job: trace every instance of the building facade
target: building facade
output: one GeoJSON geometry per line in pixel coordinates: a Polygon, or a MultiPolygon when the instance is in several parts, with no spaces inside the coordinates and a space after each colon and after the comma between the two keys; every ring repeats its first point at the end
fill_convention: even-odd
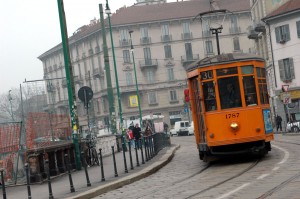
{"type": "Polygon", "coordinates": [[[274,102],[276,114],[281,115],[285,122],[292,120],[300,120],[300,79],[299,77],[300,71],[299,67],[300,55],[299,51],[300,47],[300,1],[294,0],[290,0],[276,9],[264,18],[263,21],[267,24],[270,34],[270,38],[272,49],[272,53],[274,66],[276,83],[275,92],[271,96],[274,102]]]}
{"type": "MultiPolygon", "coordinates": [[[[211,4],[206,0],[196,0],[167,3],[163,1],[143,1],[139,0],[136,5],[121,8],[111,15],[111,27],[114,44],[115,57],[123,116],[124,120],[132,120],[137,118],[139,114],[136,102],[136,90],[134,64],[136,69],[142,115],[164,115],[164,122],[172,126],[176,121],[188,119],[188,114],[185,110],[184,95],[183,89],[187,88],[185,67],[192,62],[217,54],[217,49],[215,35],[211,35],[210,28],[222,25],[222,31],[219,35],[221,53],[238,52],[253,52],[254,46],[252,41],[247,38],[247,29],[251,24],[250,4],[248,0],[230,0],[216,1],[211,4]],[[226,9],[233,13],[229,15],[222,13],[204,16],[200,20],[196,17],[201,13],[216,9],[226,9]],[[135,59],[134,63],[131,51],[131,43],[133,44],[135,59]],[[133,31],[130,38],[129,31],[133,31]]],[[[80,27],[69,39],[70,53],[76,87],[76,93],[81,86],[90,86],[94,92],[90,113],[90,118],[100,128],[108,124],[109,116],[106,77],[104,67],[102,33],[99,20],[92,20],[90,24],[80,27]]],[[[68,113],[67,86],[65,76],[62,45],[60,44],[39,56],[43,64],[45,78],[48,88],[47,94],[49,103],[55,104],[57,112],[68,113]]],[[[116,83],[113,67],[113,59],[109,34],[109,28],[106,23],[106,37],[108,42],[110,69],[115,99],[115,110],[118,110],[116,83]]],[[[82,103],[77,101],[80,125],[87,126],[86,113],[82,103]]]]}

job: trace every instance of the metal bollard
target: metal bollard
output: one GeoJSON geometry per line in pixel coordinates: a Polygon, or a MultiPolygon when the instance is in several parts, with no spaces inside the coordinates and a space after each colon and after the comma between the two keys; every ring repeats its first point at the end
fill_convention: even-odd
{"type": "Polygon", "coordinates": [[[147,144],[146,137],[143,138],[145,153],[145,160],[148,161],[147,147],[147,144]]]}
{"type": "Polygon", "coordinates": [[[53,196],[51,183],[50,174],[49,160],[47,158],[45,161],[46,166],[45,170],[46,168],[47,179],[48,185],[49,195],[49,199],[53,199],[54,198],[53,196]]]}
{"type": "Polygon", "coordinates": [[[131,170],[133,170],[134,169],[133,164],[132,158],[131,147],[131,142],[130,141],[128,142],[129,154],[130,160],[131,170]]]}
{"type": "Polygon", "coordinates": [[[123,157],[124,161],[125,173],[128,173],[127,164],[125,152],[126,149],[125,142],[122,143],[123,151],[123,157]]]}
{"type": "Polygon", "coordinates": [[[112,150],[113,160],[115,175],[115,177],[118,177],[117,169],[115,157],[114,146],[111,146],[112,150]]]}
{"type": "Polygon", "coordinates": [[[143,149],[142,138],[139,139],[140,145],[141,154],[142,160],[142,164],[145,164],[144,158],[143,149]]]}
{"type": "Polygon", "coordinates": [[[72,174],[71,176],[70,165],[69,158],[68,154],[66,154],[64,155],[65,159],[66,167],[68,172],[70,187],[71,194],[73,192],[75,192],[75,189],[73,185],[72,174]]]}
{"type": "Polygon", "coordinates": [[[150,135],[149,140],[150,146],[149,144],[150,152],[150,158],[151,160],[154,156],[153,152],[153,148],[152,135],[151,137],[150,135]]]}
{"type": "Polygon", "coordinates": [[[139,161],[137,149],[138,148],[137,145],[138,143],[136,139],[135,142],[135,147],[136,145],[135,150],[136,158],[137,166],[140,166],[139,161]]]}
{"type": "Polygon", "coordinates": [[[105,181],[104,170],[103,165],[102,152],[102,148],[100,148],[99,151],[100,160],[101,172],[101,181],[105,181]]]}
{"type": "Polygon", "coordinates": [[[26,177],[27,185],[28,199],[31,199],[31,190],[30,185],[29,172],[29,168],[28,163],[25,163],[24,168],[25,166],[26,177]]]}
{"type": "Polygon", "coordinates": [[[90,187],[91,185],[89,178],[87,167],[87,165],[84,152],[82,150],[81,153],[81,161],[85,171],[86,180],[87,182],[87,187],[90,187]]]}
{"type": "Polygon", "coordinates": [[[148,156],[148,160],[151,160],[152,156],[151,158],[151,148],[150,137],[147,137],[147,148],[148,156]]]}
{"type": "Polygon", "coordinates": [[[2,168],[0,168],[1,176],[2,181],[1,179],[2,186],[3,198],[3,199],[7,199],[6,196],[5,184],[4,179],[4,169],[2,168]]]}

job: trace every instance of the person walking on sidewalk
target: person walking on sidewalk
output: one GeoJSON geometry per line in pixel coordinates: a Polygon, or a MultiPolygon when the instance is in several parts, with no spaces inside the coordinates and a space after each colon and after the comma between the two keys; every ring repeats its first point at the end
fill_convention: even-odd
{"type": "Polygon", "coordinates": [[[136,146],[139,150],[140,147],[140,143],[141,133],[141,128],[140,128],[138,123],[137,122],[133,130],[133,134],[136,141],[136,146]]]}
{"type": "Polygon", "coordinates": [[[282,120],[281,116],[277,115],[276,118],[276,123],[277,131],[277,133],[279,128],[281,132],[282,130],[282,120]]]}

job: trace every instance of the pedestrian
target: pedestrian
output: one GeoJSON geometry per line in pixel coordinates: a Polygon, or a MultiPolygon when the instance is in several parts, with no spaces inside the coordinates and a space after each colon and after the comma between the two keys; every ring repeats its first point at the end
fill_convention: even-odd
{"type": "Polygon", "coordinates": [[[277,131],[277,133],[279,128],[281,132],[282,130],[282,120],[281,116],[277,115],[276,118],[276,123],[277,131]]]}
{"type": "Polygon", "coordinates": [[[137,122],[133,130],[133,134],[136,142],[136,146],[139,150],[140,147],[140,143],[141,133],[141,128],[140,128],[138,123],[137,122]]]}
{"type": "Polygon", "coordinates": [[[127,133],[127,137],[130,142],[131,147],[134,148],[135,148],[135,144],[133,132],[130,128],[128,128],[127,133]]]}
{"type": "Polygon", "coordinates": [[[149,124],[147,124],[144,132],[144,137],[148,137],[152,135],[152,130],[149,124]]]}
{"type": "Polygon", "coordinates": [[[164,122],[164,131],[167,135],[168,131],[168,127],[169,127],[167,123],[164,122]]]}

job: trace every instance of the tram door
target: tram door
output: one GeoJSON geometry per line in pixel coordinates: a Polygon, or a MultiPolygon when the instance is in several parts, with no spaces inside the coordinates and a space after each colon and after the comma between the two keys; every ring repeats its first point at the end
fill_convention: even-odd
{"type": "Polygon", "coordinates": [[[193,78],[192,78],[190,82],[191,82],[191,88],[192,99],[191,99],[194,106],[197,125],[198,128],[196,133],[198,133],[200,137],[200,143],[205,143],[206,141],[206,136],[204,120],[202,110],[200,95],[200,83],[198,78],[197,76],[193,78]]]}

